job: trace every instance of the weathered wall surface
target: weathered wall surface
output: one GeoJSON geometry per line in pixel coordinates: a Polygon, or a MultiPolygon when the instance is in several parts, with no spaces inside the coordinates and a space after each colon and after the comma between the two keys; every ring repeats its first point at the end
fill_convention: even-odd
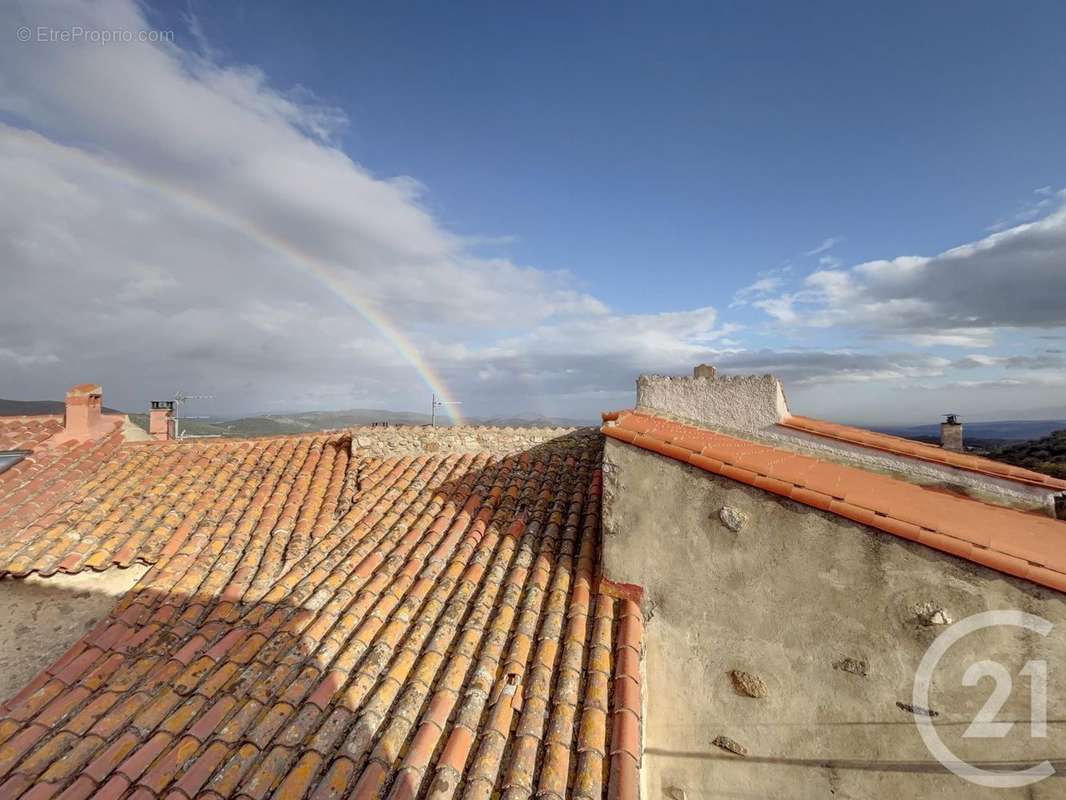
{"type": "Polygon", "coordinates": [[[771,375],[731,376],[719,376],[712,378],[700,378],[641,375],[637,382],[637,409],[661,412],[677,418],[709,426],[737,430],[752,431],[776,424],[789,414],[780,382],[771,375]]]}
{"type": "Polygon", "coordinates": [[[1041,799],[1066,796],[1066,777],[1055,776],[1028,788],[1013,790],[980,788],[944,771],[925,747],[909,713],[896,705],[911,703],[914,672],[931,641],[946,628],[936,611],[955,621],[991,609],[1017,609],[1042,616],[1056,625],[1046,640],[1016,628],[998,628],[972,634],[952,647],[935,673],[930,701],[940,736],[960,757],[986,764],[1060,758],[1066,730],[1066,678],[1058,674],[1066,660],[1066,601],[1065,596],[609,439],[605,442],[604,563],[606,577],[646,587],[645,753],[642,771],[645,798],[758,798],[1021,797],[1041,799]],[[996,719],[1020,720],[1003,739],[965,739],[961,736],[992,691],[991,678],[972,688],[960,684],[966,667],[982,658],[1001,662],[1014,678],[1014,689],[996,719]],[[1029,738],[1029,679],[1018,674],[1028,659],[1046,658],[1049,670],[1048,738],[1029,738]],[[758,676],[767,689],[761,700],[740,694],[729,675],[735,669],[758,676]],[[713,744],[716,737],[728,737],[748,750],[746,759],[713,744]],[[722,508],[730,522],[742,522],[737,533],[722,523],[722,508]]]}
{"type": "Polygon", "coordinates": [[[0,703],[20,690],[42,670],[52,664],[71,646],[110,612],[121,595],[134,585],[147,570],[145,566],[137,565],[125,569],[113,568],[100,573],[89,571],[73,575],[58,574],[48,577],[33,575],[23,578],[0,578],[0,703]]]}
{"type": "Polygon", "coordinates": [[[353,454],[383,457],[407,455],[428,452],[488,452],[501,455],[525,451],[534,448],[563,452],[584,447],[590,440],[601,436],[597,428],[537,428],[460,426],[456,427],[397,426],[384,428],[362,427],[351,429],[353,454]]]}

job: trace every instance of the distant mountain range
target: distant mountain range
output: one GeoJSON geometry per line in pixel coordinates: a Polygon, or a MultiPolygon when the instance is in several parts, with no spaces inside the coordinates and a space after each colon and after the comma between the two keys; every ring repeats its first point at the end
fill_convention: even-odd
{"type": "MultiPolygon", "coordinates": [[[[182,429],[191,434],[241,437],[310,432],[360,426],[384,422],[401,425],[424,425],[430,422],[430,415],[413,412],[400,412],[381,409],[350,409],[338,411],[320,411],[279,414],[262,414],[231,418],[182,419],[182,429]]],[[[964,422],[967,442],[991,449],[1002,444],[1040,439],[1058,430],[1066,430],[1066,419],[1047,419],[1043,420],[1011,420],[964,422]]],[[[515,415],[466,419],[469,424],[508,427],[579,427],[599,424],[598,420],[546,416],[534,413],[520,413],[515,415]]],[[[0,399],[0,416],[8,416],[64,413],[63,401],[23,401],[0,399]]],[[[939,426],[935,424],[912,426],[879,426],[871,429],[902,437],[924,441],[939,441],[939,426]]],[[[147,414],[129,414],[136,424],[147,428],[147,414]]],[[[438,417],[438,424],[447,426],[450,422],[446,416],[438,417]]],[[[122,413],[106,407],[107,412],[122,413]]]]}
{"type": "MultiPolygon", "coordinates": [[[[966,442],[980,441],[1011,442],[1026,441],[1045,437],[1055,431],[1066,429],[1066,419],[1049,419],[1045,420],[1009,420],[968,422],[963,419],[966,442]]],[[[939,441],[939,424],[904,427],[873,427],[874,430],[910,439],[939,441]]]]}
{"type": "MultiPolygon", "coordinates": [[[[55,414],[63,414],[65,410],[65,403],[61,401],[40,400],[36,401],[27,401],[9,400],[0,398],[0,417],[7,416],[24,416],[55,414]]],[[[107,413],[124,413],[105,406],[103,410],[107,413]]]]}
{"type": "MultiPolygon", "coordinates": [[[[429,425],[430,415],[413,412],[397,412],[380,409],[350,409],[341,411],[309,412],[286,414],[267,414],[229,419],[216,418],[200,419],[183,419],[180,423],[182,431],[190,435],[242,437],[302,433],[369,425],[376,423],[387,423],[395,425],[429,425]]],[[[510,427],[574,427],[597,424],[593,421],[547,417],[539,415],[521,415],[509,417],[483,418],[465,420],[471,424],[510,427]]],[[[147,414],[130,414],[131,421],[147,429],[147,414]]],[[[444,426],[451,424],[447,418],[438,418],[437,424],[444,426]]]]}
{"type": "MultiPolygon", "coordinates": [[[[321,411],[275,414],[264,413],[238,417],[212,417],[181,420],[182,429],[191,434],[229,436],[256,436],[310,432],[368,425],[385,422],[396,425],[428,425],[431,420],[428,414],[377,409],[349,409],[338,411],[321,411]]],[[[522,413],[515,415],[486,418],[472,418],[464,420],[467,424],[506,427],[576,427],[598,425],[599,421],[594,419],[556,418],[533,413],[522,413]]],[[[47,400],[31,401],[8,400],[0,398],[0,416],[64,414],[64,402],[47,400]]],[[[147,429],[148,414],[144,413],[130,413],[129,418],[141,427],[147,429]]],[[[437,417],[437,425],[450,426],[450,420],[445,413],[437,417]]],[[[104,407],[106,413],[125,413],[115,409],[104,407]]]]}

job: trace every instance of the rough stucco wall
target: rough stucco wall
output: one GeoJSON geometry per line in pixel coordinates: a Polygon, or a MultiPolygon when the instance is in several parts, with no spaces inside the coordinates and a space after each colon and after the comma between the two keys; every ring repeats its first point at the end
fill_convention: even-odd
{"type": "Polygon", "coordinates": [[[380,457],[398,456],[428,452],[488,452],[500,455],[524,451],[535,447],[555,451],[564,452],[583,447],[601,435],[597,428],[512,428],[464,426],[460,427],[397,426],[385,428],[362,427],[351,429],[353,455],[368,455],[380,457]]]}
{"type": "Polygon", "coordinates": [[[752,431],[780,422],[789,413],[780,382],[771,375],[751,376],[720,376],[712,379],[642,375],[637,380],[637,408],[662,412],[678,418],[709,426],[752,431]]]}
{"type": "Polygon", "coordinates": [[[996,762],[1060,757],[1066,718],[1066,678],[1058,672],[1066,662],[1066,600],[1062,595],[612,440],[605,441],[604,566],[607,578],[642,585],[646,591],[646,707],[642,777],[645,800],[685,796],[689,798],[753,798],[1022,797],[1040,799],[1066,796],[1066,777],[1054,776],[1025,790],[983,789],[942,770],[923,745],[911,717],[895,703],[910,703],[915,669],[930,642],[945,628],[920,624],[913,610],[922,602],[941,607],[955,620],[989,609],[1017,609],[1041,615],[1057,625],[1047,640],[1017,629],[997,629],[971,635],[952,648],[937,671],[931,701],[943,739],[963,758],[996,762]],[[1001,662],[1014,676],[1014,691],[997,719],[1029,720],[1029,679],[1017,675],[1026,659],[1046,657],[1049,667],[1048,739],[1030,739],[1028,723],[1018,723],[1005,739],[961,739],[961,735],[991,692],[990,678],[975,687],[961,687],[961,675],[973,661],[988,658],[1001,662]],[[769,688],[764,700],[741,696],[732,688],[730,669],[757,673],[769,688]],[[739,534],[730,531],[718,518],[723,505],[749,515],[739,534]],[[711,744],[724,735],[747,747],[750,756],[742,759],[711,744]],[[833,667],[847,657],[869,665],[865,677],[833,667]]]}
{"type": "Polygon", "coordinates": [[[127,415],[124,415],[122,426],[122,432],[123,440],[127,442],[145,442],[154,441],[153,437],[144,430],[131,421],[127,415]]]}
{"type": "Polygon", "coordinates": [[[114,568],[99,573],[88,571],[74,575],[56,574],[47,578],[35,575],[24,578],[0,578],[0,703],[19,691],[43,669],[55,662],[72,645],[110,612],[120,596],[133,586],[148,569],[143,564],[124,569],[114,568]]]}

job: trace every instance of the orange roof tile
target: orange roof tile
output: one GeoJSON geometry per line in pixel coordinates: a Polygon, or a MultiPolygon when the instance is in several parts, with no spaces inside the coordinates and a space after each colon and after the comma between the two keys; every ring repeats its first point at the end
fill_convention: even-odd
{"type": "Polygon", "coordinates": [[[615,423],[602,428],[605,435],[797,501],[930,546],[1061,591],[1066,591],[1066,522],[949,494],[873,473],[641,413],[622,412],[615,423]]]}
{"type": "Polygon", "coordinates": [[[780,422],[782,426],[854,444],[983,474],[1003,479],[1016,481],[1055,490],[1066,490],[1066,481],[1039,473],[986,458],[945,450],[938,446],[881,433],[801,416],[792,416],[780,422]]]}
{"type": "Polygon", "coordinates": [[[77,572],[84,568],[105,569],[113,565],[151,564],[176,550],[211,521],[241,519],[241,533],[252,526],[281,532],[274,541],[290,559],[303,554],[314,531],[333,524],[333,513],[345,487],[350,439],[344,434],[214,442],[126,444],[105,463],[96,464],[92,475],[49,512],[23,520],[24,526],[7,525],[0,515],[0,574],[77,572]]]}
{"type": "Polygon", "coordinates": [[[10,450],[31,449],[63,430],[62,416],[56,415],[32,416],[0,417],[0,450],[10,450]]]}
{"type": "Polygon", "coordinates": [[[0,549],[6,537],[43,515],[70,495],[76,487],[99,469],[116,453],[122,442],[121,425],[98,439],[83,441],[69,440],[59,443],[54,439],[63,432],[62,417],[48,415],[23,417],[0,417],[0,450],[29,450],[30,454],[0,474],[0,549]]]}
{"type": "Polygon", "coordinates": [[[135,558],[155,564],[107,618],[4,706],[0,727],[0,797],[230,798],[424,798],[636,797],[640,742],[640,661],[644,624],[638,604],[597,582],[601,484],[599,443],[569,454],[443,455],[346,461],[345,439],[326,436],[250,442],[132,447],[78,490],[77,498],[43,531],[0,550],[4,570],[94,567],[135,558]]]}

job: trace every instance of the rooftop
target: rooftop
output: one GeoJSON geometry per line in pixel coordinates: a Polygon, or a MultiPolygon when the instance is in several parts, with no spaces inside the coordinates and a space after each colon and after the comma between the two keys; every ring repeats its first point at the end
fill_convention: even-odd
{"type": "MultiPolygon", "coordinates": [[[[29,456],[0,475],[0,587],[58,575],[136,573],[111,611],[0,708],[0,797],[203,800],[289,798],[485,799],[638,797],[645,717],[642,673],[648,600],[641,589],[602,575],[603,437],[593,430],[364,429],[253,439],[128,442],[122,420],[92,418],[72,435],[69,419],[47,416],[0,418],[0,449],[29,449],[29,456]]],[[[1066,592],[1066,528],[1045,500],[1066,487],[1064,482],[975,457],[790,414],[781,387],[773,377],[720,379],[704,367],[696,378],[641,379],[637,409],[604,414],[604,436],[701,470],[1051,589],[1066,592]],[[983,481],[1023,486],[1038,504],[1027,510],[969,495],[983,481]],[[965,489],[907,479],[908,464],[920,462],[972,476],[965,489]],[[892,473],[818,444],[824,439],[918,461],[892,461],[892,473]]],[[[646,562],[646,539],[630,554],[646,562]]],[[[99,386],[85,389],[99,406],[99,386]]],[[[659,516],[656,531],[673,524],[659,516]]]]}
{"type": "Polygon", "coordinates": [[[64,430],[62,415],[44,415],[37,417],[0,417],[0,450],[29,450],[28,455],[0,474],[0,541],[42,515],[44,511],[57,505],[83,481],[111,459],[124,439],[120,425],[96,439],[82,440],[62,439],[64,430]]]}
{"type": "Polygon", "coordinates": [[[845,425],[820,420],[800,415],[791,415],[779,423],[786,427],[859,445],[992,476],[1059,490],[1066,490],[1066,481],[1026,469],[990,459],[966,453],[956,453],[935,445],[845,425]]]}
{"type": "Polygon", "coordinates": [[[1066,526],[1059,520],[987,503],[842,464],[648,414],[632,412],[612,412],[603,431],[608,436],[755,487],[996,569],[1062,591],[1066,591],[1066,526]]]}
{"type": "Polygon", "coordinates": [[[598,578],[600,454],[595,440],[566,454],[545,450],[510,456],[441,454],[388,458],[352,458],[347,433],[231,442],[126,445],[43,517],[19,529],[1,528],[0,569],[9,574],[68,572],[141,562],[153,566],[108,617],[6,704],[0,730],[0,795],[32,797],[316,797],[525,797],[531,794],[599,798],[612,786],[617,796],[634,796],[639,753],[641,613],[638,605],[605,587],[598,578]]]}

